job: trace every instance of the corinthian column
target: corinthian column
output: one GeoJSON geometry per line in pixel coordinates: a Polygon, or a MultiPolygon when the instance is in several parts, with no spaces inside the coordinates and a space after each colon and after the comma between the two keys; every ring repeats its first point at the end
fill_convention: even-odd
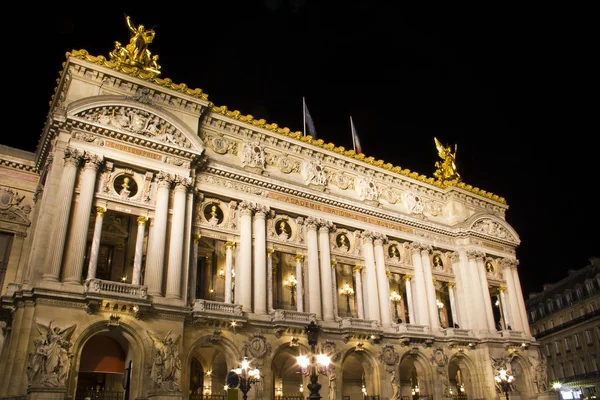
{"type": "Polygon", "coordinates": [[[462,275],[470,277],[466,289],[470,294],[472,300],[471,305],[472,312],[469,314],[474,315],[472,328],[475,328],[479,330],[489,330],[488,326],[483,290],[480,286],[481,282],[479,275],[479,267],[477,262],[477,258],[483,260],[484,255],[481,251],[467,250],[466,255],[468,262],[468,273],[462,275]]]}
{"type": "Polygon", "coordinates": [[[380,308],[378,299],[375,294],[378,293],[377,276],[374,256],[373,239],[373,233],[369,231],[364,231],[362,235],[363,250],[365,261],[366,272],[365,276],[367,291],[371,297],[367,300],[368,319],[378,321],[376,322],[381,322],[380,308]]]}
{"type": "Polygon", "coordinates": [[[196,233],[192,235],[193,240],[192,253],[189,289],[189,301],[193,304],[197,298],[197,294],[196,287],[197,289],[198,269],[198,244],[201,238],[201,234],[196,233]]]}
{"type": "Polygon", "coordinates": [[[56,203],[55,213],[53,218],[52,243],[50,247],[52,254],[42,279],[45,281],[51,281],[58,282],[62,263],[69,219],[72,204],[72,200],[78,167],[81,161],[82,155],[75,149],[69,148],[65,149],[63,174],[56,203]]]}
{"type": "Polygon", "coordinates": [[[172,218],[169,245],[168,273],[167,280],[167,290],[166,297],[170,299],[181,299],[182,268],[185,231],[185,221],[187,192],[191,182],[190,178],[179,177],[175,186],[174,191],[173,213],[172,218]]]}
{"type": "Polygon", "coordinates": [[[319,241],[320,263],[322,298],[323,316],[323,320],[328,321],[334,321],[333,293],[330,251],[330,232],[333,227],[332,223],[328,221],[321,221],[319,228],[319,241]]]}
{"type": "Polygon", "coordinates": [[[500,287],[499,290],[500,294],[500,298],[503,316],[505,324],[505,329],[508,329],[509,326],[512,327],[512,322],[510,316],[510,307],[507,301],[505,294],[506,288],[504,287],[500,287]]]}
{"type": "Polygon", "coordinates": [[[427,297],[427,303],[429,314],[429,323],[432,330],[440,330],[440,325],[439,312],[437,308],[437,301],[435,288],[433,283],[433,279],[430,260],[430,256],[432,253],[431,247],[426,245],[422,245],[421,256],[422,265],[427,297]]]}
{"type": "Polygon", "coordinates": [[[267,314],[267,292],[266,237],[266,212],[269,210],[263,206],[257,206],[254,217],[254,304],[254,310],[255,314],[267,314]]]}
{"type": "Polygon", "coordinates": [[[236,303],[242,305],[242,310],[246,312],[252,312],[251,304],[252,300],[251,284],[252,278],[252,216],[254,211],[254,207],[250,202],[244,201],[239,204],[240,216],[240,235],[239,258],[239,264],[236,260],[236,303]]]}
{"type": "Polygon", "coordinates": [[[414,315],[413,297],[411,285],[411,281],[412,277],[410,274],[406,274],[404,278],[405,282],[406,293],[408,312],[409,314],[407,319],[407,323],[416,323],[415,314],[414,315]]]}
{"type": "Polygon", "coordinates": [[[356,265],[353,269],[355,275],[356,289],[356,293],[357,309],[358,319],[365,319],[364,312],[363,300],[362,289],[362,279],[361,272],[363,267],[360,265],[356,265]]]}
{"type": "Polygon", "coordinates": [[[472,322],[469,322],[469,313],[467,311],[471,302],[470,297],[470,287],[468,283],[468,279],[465,279],[464,275],[464,271],[467,267],[465,261],[465,257],[461,258],[459,252],[454,252],[449,256],[456,279],[454,290],[456,307],[457,309],[457,320],[454,321],[459,325],[460,328],[472,328],[472,322]]]}
{"type": "Polygon", "coordinates": [[[308,272],[309,308],[309,312],[315,314],[317,319],[322,319],[321,306],[321,296],[320,289],[321,285],[319,271],[318,239],[317,234],[317,220],[309,216],[306,221],[306,233],[308,265],[308,272]]]}
{"type": "Polygon", "coordinates": [[[414,269],[415,291],[416,314],[415,322],[419,325],[430,325],[430,320],[427,296],[427,291],[423,269],[421,253],[423,246],[419,243],[411,243],[410,247],[412,260],[414,269]]]}
{"type": "Polygon", "coordinates": [[[85,256],[87,242],[90,214],[94,197],[95,187],[97,172],[102,161],[100,157],[86,152],[84,156],[85,163],[83,168],[82,175],[79,199],[76,205],[73,217],[72,226],[69,233],[68,249],[65,266],[64,282],[72,284],[81,284],[82,269],[85,256]]]}
{"type": "Polygon", "coordinates": [[[378,286],[378,291],[379,303],[382,327],[391,327],[391,318],[390,295],[388,276],[386,272],[385,259],[384,255],[383,244],[387,242],[387,238],[385,235],[378,233],[374,233],[374,253],[376,264],[376,271],[378,286]]]}
{"type": "Polygon", "coordinates": [[[169,203],[170,190],[173,180],[171,176],[162,172],[156,176],[157,184],[154,225],[150,237],[151,242],[148,248],[146,263],[146,277],[145,282],[148,287],[148,294],[154,296],[162,296],[162,288],[164,272],[164,264],[169,203]]]}
{"type": "Polygon", "coordinates": [[[137,223],[138,225],[136,239],[134,261],[132,279],[132,284],[139,285],[141,281],[141,270],[143,258],[143,247],[145,231],[145,226],[148,218],[144,216],[139,216],[137,219],[137,223]]]}
{"type": "Polygon", "coordinates": [[[90,280],[96,278],[97,263],[98,259],[101,236],[103,221],[103,217],[106,211],[106,208],[100,207],[96,207],[96,216],[93,237],[92,242],[87,276],[86,280],[90,280]]]}
{"type": "Polygon", "coordinates": [[[304,301],[303,294],[303,265],[304,257],[302,254],[298,254],[295,256],[296,266],[296,278],[297,282],[296,291],[296,304],[298,312],[304,312],[303,299],[304,301]]]}
{"type": "Polygon", "coordinates": [[[494,323],[493,310],[491,302],[491,298],[489,290],[489,284],[487,280],[486,271],[485,267],[484,260],[485,255],[483,253],[482,256],[476,258],[478,276],[479,278],[479,287],[481,288],[482,296],[484,302],[486,325],[488,330],[493,331],[497,331],[494,323]]]}
{"type": "Polygon", "coordinates": [[[226,245],[226,262],[225,285],[225,293],[224,295],[225,303],[232,303],[232,281],[233,259],[233,250],[235,247],[235,242],[231,241],[227,241],[225,247],[226,245]]]}
{"type": "Polygon", "coordinates": [[[456,304],[454,292],[455,292],[455,286],[454,282],[449,282],[448,284],[448,288],[449,298],[451,310],[452,319],[454,324],[459,324],[459,318],[457,310],[457,304],[456,304]]]}

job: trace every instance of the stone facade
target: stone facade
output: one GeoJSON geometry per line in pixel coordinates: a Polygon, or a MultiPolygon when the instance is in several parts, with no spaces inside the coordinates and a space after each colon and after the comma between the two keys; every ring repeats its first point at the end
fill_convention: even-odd
{"type": "Polygon", "coordinates": [[[503,368],[515,375],[511,398],[531,399],[539,395],[533,376],[538,347],[529,330],[515,254],[520,237],[505,220],[505,199],[457,181],[450,185],[256,119],[211,103],[204,92],[107,61],[81,50],[68,53],[36,153],[0,147],[0,229],[7,253],[2,286],[2,340],[0,372],[0,398],[86,398],[98,393],[121,394],[121,374],[130,367],[130,398],[180,399],[201,394],[223,395],[226,374],[245,356],[260,370],[263,379],[248,392],[250,398],[269,398],[307,394],[307,377],[299,373],[295,356],[310,352],[304,328],[313,320],[320,328],[318,348],[332,357],[336,391],[330,396],[327,376],[321,376],[322,397],[360,399],[365,392],[388,400],[396,390],[402,399],[411,398],[413,390],[429,398],[493,399],[499,397],[493,375],[503,368]]]}

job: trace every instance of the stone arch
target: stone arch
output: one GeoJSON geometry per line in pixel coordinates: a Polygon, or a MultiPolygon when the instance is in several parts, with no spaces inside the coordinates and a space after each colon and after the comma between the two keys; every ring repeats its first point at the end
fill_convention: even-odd
{"type": "Polygon", "coordinates": [[[453,390],[460,391],[458,387],[460,383],[464,384],[464,392],[468,399],[484,398],[485,394],[481,389],[481,385],[477,384],[484,378],[478,372],[475,364],[469,356],[463,352],[458,352],[450,357],[448,364],[448,369],[449,387],[453,390]],[[463,382],[459,382],[457,378],[457,371],[460,370],[460,378],[463,382]]]}
{"type": "Polygon", "coordinates": [[[512,373],[516,378],[513,385],[514,390],[520,394],[521,398],[535,398],[538,389],[535,387],[533,371],[532,364],[529,360],[518,353],[512,353],[516,355],[512,359],[510,364],[512,373]]]}
{"type": "Polygon", "coordinates": [[[170,130],[185,139],[185,145],[180,146],[201,153],[204,151],[204,145],[197,133],[182,120],[170,112],[154,107],[151,103],[147,102],[136,101],[129,97],[110,95],[99,95],[85,98],[72,102],[68,107],[66,113],[68,118],[83,121],[87,124],[91,124],[111,130],[120,129],[116,126],[112,127],[102,124],[96,117],[101,114],[102,110],[109,108],[115,109],[122,108],[134,109],[153,118],[164,121],[169,125],[170,130]]]}
{"type": "Polygon", "coordinates": [[[210,378],[211,382],[212,393],[216,393],[223,389],[223,386],[218,387],[212,386],[218,384],[221,377],[224,386],[225,378],[220,376],[223,371],[227,372],[236,367],[242,356],[240,351],[232,340],[226,337],[221,336],[217,341],[212,333],[201,337],[191,344],[184,356],[182,360],[181,388],[183,393],[188,393],[189,390],[192,359],[196,359],[200,363],[204,372],[217,369],[221,372],[210,378]]]}
{"type": "Polygon", "coordinates": [[[362,398],[362,376],[364,374],[364,381],[367,395],[378,395],[382,398],[382,392],[381,381],[383,372],[379,367],[383,365],[379,361],[377,356],[373,355],[369,350],[365,349],[357,351],[355,347],[348,349],[342,353],[340,364],[341,373],[337,375],[338,385],[338,398],[348,396],[351,398],[362,398]],[[357,374],[361,374],[358,378],[361,380],[357,382],[357,378],[357,374]]]}
{"type": "Polygon", "coordinates": [[[309,348],[302,344],[292,345],[292,342],[286,342],[279,346],[275,351],[271,359],[271,365],[270,365],[272,381],[269,386],[269,382],[265,382],[265,389],[276,395],[278,388],[281,388],[281,394],[284,395],[300,394],[299,385],[302,384],[305,391],[304,393],[308,393],[307,386],[309,381],[307,376],[302,373],[295,357],[299,355],[310,355],[311,353],[309,348]]]}
{"type": "Polygon", "coordinates": [[[429,395],[433,396],[435,394],[434,387],[434,372],[429,359],[417,348],[412,348],[401,355],[397,374],[399,382],[401,386],[401,396],[411,396],[411,389],[418,384],[419,390],[421,395],[429,395]]]}
{"type": "Polygon", "coordinates": [[[137,331],[141,327],[135,327],[127,323],[121,321],[118,326],[108,327],[108,320],[102,320],[89,325],[77,338],[73,344],[74,363],[72,364],[69,376],[68,393],[75,397],[75,393],[77,389],[78,378],[81,361],[81,354],[86,344],[93,336],[106,334],[113,339],[115,339],[122,347],[125,341],[129,348],[125,349],[127,356],[127,360],[132,360],[132,370],[130,396],[131,398],[144,397],[145,394],[143,385],[146,360],[145,348],[147,344],[137,331]]]}

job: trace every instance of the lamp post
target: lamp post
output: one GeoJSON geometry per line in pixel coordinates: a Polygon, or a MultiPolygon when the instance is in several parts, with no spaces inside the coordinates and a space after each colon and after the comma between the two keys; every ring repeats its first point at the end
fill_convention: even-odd
{"type": "Polygon", "coordinates": [[[233,385],[229,385],[229,387],[234,388],[238,386],[241,391],[242,391],[244,400],[247,400],[247,394],[250,389],[252,384],[254,384],[258,382],[260,378],[260,372],[257,368],[253,369],[250,367],[250,363],[246,356],[242,361],[241,367],[231,370],[236,374],[240,381],[234,383],[233,385]],[[238,385],[234,384],[238,382],[238,385]]]}
{"type": "Polygon", "coordinates": [[[306,355],[301,355],[297,357],[297,363],[301,366],[303,373],[310,373],[310,382],[307,386],[310,392],[308,399],[317,400],[321,399],[319,392],[322,386],[318,381],[318,372],[325,373],[328,371],[331,360],[327,355],[323,354],[316,355],[316,348],[319,330],[319,327],[313,320],[309,325],[305,327],[311,352],[310,360],[306,355]],[[310,366],[310,371],[308,370],[310,366]]]}
{"type": "Polygon", "coordinates": [[[346,306],[347,304],[346,312],[350,314],[350,297],[354,295],[354,291],[352,287],[346,282],[343,288],[341,289],[340,290],[340,294],[346,296],[346,306]]]}
{"type": "Polygon", "coordinates": [[[499,386],[506,397],[506,400],[509,400],[509,393],[511,389],[512,382],[514,382],[515,378],[514,376],[503,369],[501,369],[494,379],[499,386]]]}
{"type": "Polygon", "coordinates": [[[297,284],[297,281],[293,274],[290,274],[290,277],[284,281],[284,286],[290,289],[291,295],[291,306],[295,306],[295,292],[297,284]]]}
{"type": "Polygon", "coordinates": [[[398,308],[397,306],[399,302],[400,302],[402,298],[400,294],[397,291],[393,290],[390,295],[390,299],[393,303],[394,305],[396,321],[397,320],[399,319],[398,308]]]}

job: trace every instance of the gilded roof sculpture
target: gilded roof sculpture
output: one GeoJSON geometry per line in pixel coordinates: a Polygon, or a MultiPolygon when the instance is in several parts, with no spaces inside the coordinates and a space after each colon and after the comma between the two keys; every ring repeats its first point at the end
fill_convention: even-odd
{"type": "MultiPolygon", "coordinates": [[[[238,110],[229,110],[226,105],[217,106],[209,101],[209,107],[212,112],[243,122],[251,124],[257,127],[301,141],[366,163],[440,188],[454,186],[501,203],[506,205],[506,200],[502,197],[462,182],[456,170],[455,162],[456,148],[453,154],[450,148],[438,147],[438,153],[444,161],[442,163],[436,162],[437,170],[432,178],[387,162],[357,153],[342,146],[337,146],[333,143],[326,143],[321,139],[316,140],[309,136],[304,136],[301,131],[292,131],[286,127],[280,127],[275,123],[268,123],[263,119],[257,119],[251,115],[244,115],[238,110]]],[[[128,15],[126,21],[131,34],[130,43],[124,47],[119,42],[115,42],[115,49],[109,53],[111,59],[107,60],[104,56],[92,56],[85,50],[75,50],[66,53],[67,58],[72,56],[134,76],[202,100],[208,101],[208,95],[198,88],[192,90],[184,83],[176,84],[169,78],[162,79],[158,78],[161,67],[157,64],[158,55],[151,55],[148,46],[154,38],[155,34],[154,29],[145,29],[144,25],[135,26],[128,15]]],[[[435,138],[437,148],[438,142],[435,138]]]]}

